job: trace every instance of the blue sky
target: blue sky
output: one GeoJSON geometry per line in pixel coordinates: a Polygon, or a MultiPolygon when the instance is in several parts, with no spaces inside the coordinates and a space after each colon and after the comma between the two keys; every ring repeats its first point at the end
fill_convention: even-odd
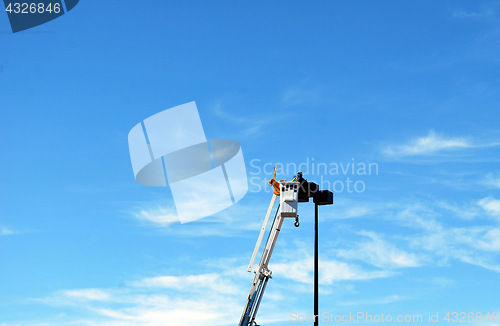
{"type": "MultiPolygon", "coordinates": [[[[112,326],[147,325],[237,325],[253,276],[245,271],[271,196],[257,186],[271,176],[258,170],[276,164],[324,163],[329,166],[377,164],[377,173],[310,173],[304,177],[340,187],[350,180],[364,186],[363,192],[335,191],[335,206],[320,207],[320,311],[335,314],[356,313],[416,315],[440,314],[439,326],[446,312],[500,313],[497,290],[500,279],[500,129],[500,1],[466,1],[304,2],[292,1],[240,3],[227,1],[144,2],[83,1],[68,14],[31,30],[12,34],[6,14],[0,14],[1,201],[0,208],[0,326],[84,325],[112,326]],[[144,187],[135,182],[128,152],[127,134],[134,125],[159,111],[196,100],[207,138],[232,138],[241,144],[247,167],[250,192],[233,207],[194,223],[179,224],[169,188],[144,187]]],[[[267,325],[292,325],[290,313],[312,314],[313,204],[300,204],[301,228],[286,220],[270,265],[273,272],[257,321],[267,325]]],[[[295,170],[279,176],[290,179],[295,170]]]]}

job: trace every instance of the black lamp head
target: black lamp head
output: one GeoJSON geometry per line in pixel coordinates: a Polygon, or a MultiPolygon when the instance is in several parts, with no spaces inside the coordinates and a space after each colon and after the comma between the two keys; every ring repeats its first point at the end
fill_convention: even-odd
{"type": "Polygon", "coordinates": [[[333,203],[333,194],[331,191],[327,190],[321,190],[316,193],[313,199],[314,203],[318,205],[332,205],[333,203]]]}

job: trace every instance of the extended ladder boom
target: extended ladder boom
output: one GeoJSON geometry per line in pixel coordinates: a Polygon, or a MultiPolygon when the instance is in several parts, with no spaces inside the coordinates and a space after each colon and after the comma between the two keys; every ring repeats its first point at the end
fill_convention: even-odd
{"type": "Polygon", "coordinates": [[[273,194],[270,205],[269,205],[260,233],[249,264],[247,271],[250,272],[252,271],[253,265],[257,254],[261,244],[266,228],[276,200],[277,195],[273,194]]]}
{"type": "MultiPolygon", "coordinates": [[[[255,276],[246,303],[243,313],[240,319],[239,326],[249,326],[256,325],[255,320],[267,283],[272,273],[268,268],[268,265],[272,255],[284,218],[291,217],[296,219],[295,225],[298,226],[298,218],[297,211],[299,182],[285,182],[283,181],[279,183],[280,189],[280,204],[269,234],[266,244],[263,250],[259,264],[255,270],[255,276]]],[[[249,273],[253,266],[254,261],[258,251],[272,211],[274,206],[277,194],[274,193],[261,230],[248,269],[249,273]]]]}

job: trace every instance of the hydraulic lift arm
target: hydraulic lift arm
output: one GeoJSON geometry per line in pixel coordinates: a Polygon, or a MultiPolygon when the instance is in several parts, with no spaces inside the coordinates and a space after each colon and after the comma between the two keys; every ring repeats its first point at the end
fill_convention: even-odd
{"type": "Polygon", "coordinates": [[[252,326],[257,325],[255,319],[268,281],[271,277],[272,272],[268,269],[268,265],[275,246],[284,219],[288,217],[295,218],[295,226],[299,226],[297,211],[299,182],[275,181],[275,175],[269,183],[274,187],[273,195],[256,244],[248,269],[249,273],[252,270],[253,264],[258,251],[277,197],[280,196],[280,203],[265,246],[259,263],[257,267],[254,271],[255,275],[242,315],[240,319],[239,326],[252,326]]]}

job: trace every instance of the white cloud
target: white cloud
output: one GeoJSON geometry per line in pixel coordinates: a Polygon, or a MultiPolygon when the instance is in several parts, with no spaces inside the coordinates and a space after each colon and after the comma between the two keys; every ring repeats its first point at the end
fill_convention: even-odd
{"type": "Polygon", "coordinates": [[[295,86],[288,89],[283,93],[281,100],[282,104],[287,107],[292,106],[315,103],[319,100],[320,96],[318,91],[304,87],[300,85],[299,86],[295,86]]]}
{"type": "Polygon", "coordinates": [[[430,130],[427,136],[414,139],[407,144],[401,145],[388,146],[382,151],[388,156],[393,157],[410,156],[434,154],[445,151],[459,150],[474,147],[474,146],[467,138],[448,138],[438,134],[432,130],[430,130]]]}
{"type": "Polygon", "coordinates": [[[213,274],[206,274],[183,276],[163,276],[147,278],[133,284],[138,287],[161,288],[168,288],[185,291],[185,292],[216,291],[225,294],[235,294],[240,293],[237,287],[234,286],[220,278],[220,274],[211,273],[213,274]]]}
{"type": "MultiPolygon", "coordinates": [[[[246,272],[246,265],[235,259],[226,259],[208,263],[205,267],[214,271],[210,273],[175,276],[176,275],[163,275],[142,278],[125,284],[118,288],[101,289],[97,288],[60,290],[48,297],[37,299],[37,302],[61,308],[68,307],[72,312],[53,322],[47,320],[34,322],[27,321],[19,324],[34,326],[56,325],[101,326],[158,326],[162,325],[177,326],[200,324],[209,326],[222,325],[235,325],[239,320],[253,275],[246,272]]],[[[313,262],[310,256],[306,256],[302,259],[283,261],[270,266],[274,276],[265,296],[266,303],[259,312],[258,321],[262,323],[286,321],[294,303],[287,293],[312,291],[313,262]]],[[[327,293],[330,285],[337,281],[366,280],[391,276],[392,272],[375,269],[368,270],[353,264],[337,261],[326,257],[320,261],[321,270],[320,281],[323,293],[327,293]]]]}
{"type": "MultiPolygon", "coordinates": [[[[342,247],[343,240],[334,244],[338,249],[334,251],[338,258],[348,261],[358,260],[369,264],[383,271],[391,272],[395,269],[424,266],[433,264],[438,265],[453,260],[482,267],[494,271],[500,271],[500,261],[497,256],[500,251],[500,229],[494,220],[491,225],[483,225],[489,220],[482,218],[479,225],[469,225],[480,217],[483,209],[490,215],[496,217],[500,215],[500,201],[489,197],[476,202],[472,201],[460,204],[441,200],[437,201],[387,202],[383,207],[373,203],[373,209],[367,206],[371,212],[370,217],[382,220],[389,223],[394,223],[409,230],[401,232],[397,239],[397,244],[388,239],[394,239],[394,234],[384,236],[383,233],[369,232],[354,232],[350,234],[364,235],[365,239],[354,240],[349,234],[350,246],[342,247]],[[463,227],[450,226],[444,222],[459,223],[469,224],[463,227]]],[[[344,228],[343,233],[350,230],[344,228]]]]}
{"type": "Polygon", "coordinates": [[[456,282],[452,279],[444,277],[433,277],[435,278],[427,279],[422,279],[421,281],[425,283],[430,283],[435,285],[439,287],[440,288],[448,288],[454,285],[455,283],[456,282]]]}
{"type": "MultiPolygon", "coordinates": [[[[494,256],[487,256],[488,252],[500,252],[500,228],[491,226],[471,226],[473,227],[451,228],[443,228],[438,232],[430,233],[419,239],[417,241],[421,247],[446,256],[462,259],[460,256],[469,257],[484,257],[486,261],[494,256]]],[[[463,261],[471,259],[464,258],[463,261]]]]}
{"type": "Polygon", "coordinates": [[[478,200],[478,205],[482,208],[489,214],[498,217],[500,217],[500,200],[491,198],[492,197],[486,197],[488,198],[484,198],[479,201],[478,200]]]}
{"type": "Polygon", "coordinates": [[[167,226],[176,223],[180,223],[175,209],[162,206],[158,206],[154,208],[145,209],[141,209],[137,211],[132,213],[134,217],[140,220],[149,222],[156,225],[163,226],[167,226]]]}
{"type": "Polygon", "coordinates": [[[217,213],[199,220],[184,224],[180,224],[179,218],[176,214],[173,204],[158,203],[148,204],[143,204],[143,208],[134,208],[127,213],[140,221],[147,222],[147,225],[158,227],[163,232],[180,236],[196,237],[209,236],[219,236],[226,237],[241,236],[241,232],[254,231],[258,232],[260,228],[269,204],[268,199],[255,201],[247,198],[217,213]],[[245,223],[240,222],[245,220],[245,223]]]}
{"type": "Polygon", "coordinates": [[[322,272],[321,281],[325,284],[331,284],[335,281],[346,280],[368,280],[376,278],[385,278],[393,275],[393,273],[389,271],[385,270],[366,270],[362,268],[352,264],[331,260],[327,261],[319,262],[323,270],[322,272]]]}
{"type": "Polygon", "coordinates": [[[427,232],[437,232],[441,230],[442,226],[436,219],[436,212],[432,209],[433,205],[429,203],[424,203],[414,202],[401,207],[401,205],[395,205],[397,210],[395,213],[396,221],[406,226],[421,229],[423,229],[427,232]]]}
{"type": "Polygon", "coordinates": [[[16,234],[16,232],[6,227],[2,226],[0,226],[0,236],[4,236],[16,234]]]}
{"type": "Polygon", "coordinates": [[[387,210],[382,214],[377,214],[377,216],[411,229],[411,233],[401,233],[398,239],[399,244],[397,247],[387,241],[380,235],[373,232],[361,232],[371,240],[369,241],[358,241],[352,248],[343,248],[336,251],[341,259],[358,259],[378,267],[386,269],[419,266],[434,264],[440,265],[453,260],[482,267],[500,273],[500,260],[498,256],[500,249],[500,229],[494,220],[489,226],[482,220],[480,225],[472,225],[460,227],[446,225],[444,221],[453,222],[456,217],[462,219],[464,223],[471,224],[480,213],[481,206],[496,218],[500,212],[500,201],[490,198],[486,198],[476,202],[458,204],[443,201],[427,202],[395,203],[387,203],[387,210]],[[460,206],[468,209],[464,216],[459,214],[460,206]]]}
{"type": "Polygon", "coordinates": [[[82,289],[78,290],[72,290],[62,291],[61,295],[68,298],[85,300],[94,301],[107,301],[112,299],[111,295],[109,292],[99,289],[82,289]]]}
{"type": "Polygon", "coordinates": [[[482,182],[482,184],[488,187],[490,187],[500,189],[500,177],[498,174],[488,173],[482,182]]]}
{"type": "Polygon", "coordinates": [[[213,111],[220,118],[225,120],[231,124],[231,125],[236,126],[240,134],[247,137],[252,136],[258,136],[263,134],[268,126],[272,124],[275,119],[275,117],[268,115],[264,118],[260,118],[255,115],[250,116],[238,115],[234,114],[234,110],[227,110],[223,109],[222,103],[220,101],[215,104],[213,111]]]}
{"type": "Polygon", "coordinates": [[[384,296],[386,297],[372,299],[355,301],[345,301],[338,304],[340,306],[355,306],[366,305],[370,306],[375,305],[380,305],[392,303],[400,301],[404,299],[406,299],[405,298],[399,295],[391,295],[389,296],[384,296]]]}
{"type": "MultiPolygon", "coordinates": [[[[180,326],[197,324],[210,325],[230,325],[236,323],[243,308],[242,303],[244,299],[243,288],[247,288],[247,284],[236,284],[233,278],[225,272],[218,274],[209,274],[178,276],[167,275],[143,279],[130,283],[126,287],[111,289],[80,289],[60,291],[49,297],[36,300],[39,302],[56,306],[69,306],[80,311],[79,315],[86,317],[77,319],[68,315],[65,324],[105,326],[113,325],[120,326],[156,326],[165,325],[180,326]]],[[[33,325],[44,325],[41,321],[33,325]]]]}
{"type": "MultiPolygon", "coordinates": [[[[367,280],[377,278],[382,278],[391,276],[392,272],[381,270],[366,270],[354,264],[350,264],[330,259],[320,259],[319,264],[321,266],[320,281],[320,286],[330,285],[337,281],[358,280],[367,280]]],[[[310,256],[305,258],[294,260],[288,260],[275,264],[270,264],[270,269],[279,276],[301,283],[308,284],[313,284],[313,260],[310,256]]]]}
{"type": "Polygon", "coordinates": [[[451,259],[457,260],[461,262],[478,266],[500,273],[500,263],[497,258],[497,253],[500,252],[500,229],[492,226],[477,226],[457,228],[458,227],[445,227],[441,225],[436,230],[426,229],[423,235],[412,236],[408,237],[410,247],[420,250],[424,250],[433,256],[434,262],[445,262],[451,259]]]}
{"type": "Polygon", "coordinates": [[[465,241],[463,242],[467,242],[473,247],[482,250],[496,252],[500,252],[500,228],[484,227],[477,227],[469,230],[465,230],[465,241]]]}
{"type": "Polygon", "coordinates": [[[369,206],[365,204],[364,205],[359,205],[355,203],[353,205],[348,203],[339,203],[334,210],[323,213],[322,217],[326,219],[347,219],[364,217],[376,214],[377,207],[374,205],[369,206]]]}
{"type": "Polygon", "coordinates": [[[357,242],[353,249],[341,249],[337,251],[339,257],[351,260],[355,259],[360,260],[382,269],[386,269],[412,267],[417,267],[422,265],[422,258],[415,254],[407,252],[384,240],[378,235],[373,232],[360,232],[360,234],[369,238],[369,241],[357,242]]]}
{"type": "Polygon", "coordinates": [[[468,220],[472,220],[478,216],[479,215],[479,211],[476,205],[467,204],[463,205],[459,205],[455,203],[451,203],[444,201],[440,201],[436,203],[437,206],[442,208],[452,213],[457,217],[461,219],[468,220]]]}
{"type": "Polygon", "coordinates": [[[348,246],[340,246],[346,241],[339,239],[334,245],[338,249],[334,251],[338,258],[348,261],[359,260],[386,271],[394,271],[394,269],[432,265],[440,265],[453,260],[482,267],[500,273],[500,260],[498,256],[500,249],[500,229],[497,223],[497,219],[500,215],[500,200],[488,197],[477,201],[462,202],[458,203],[443,200],[433,201],[388,202],[383,205],[377,204],[364,204],[370,213],[370,219],[376,219],[405,228],[396,236],[373,231],[366,232],[353,232],[348,228],[342,228],[344,234],[348,231],[348,246]],[[366,237],[365,239],[354,239],[352,233],[366,237]],[[457,223],[466,225],[458,228],[457,223]],[[487,218],[488,214],[496,219],[487,218]],[[479,224],[473,224],[477,219],[479,224]],[[391,240],[397,240],[397,244],[391,240]]]}
{"type": "Polygon", "coordinates": [[[487,10],[480,12],[470,12],[462,10],[461,10],[453,12],[453,17],[456,18],[465,19],[469,19],[473,18],[476,19],[491,16],[495,13],[491,10],[487,10]]]}
{"type": "MultiPolygon", "coordinates": [[[[308,285],[313,283],[314,262],[309,245],[305,242],[299,241],[286,245],[286,249],[281,251],[277,258],[277,263],[270,262],[269,268],[273,273],[273,275],[279,275],[280,278],[285,278],[291,280],[296,284],[308,285]]],[[[319,284],[321,288],[320,291],[324,293],[329,293],[331,287],[328,286],[340,281],[363,281],[378,278],[384,278],[392,276],[394,273],[386,269],[382,269],[376,268],[368,269],[354,263],[341,261],[335,258],[331,252],[319,257],[319,265],[321,270],[319,274],[320,279],[319,284]]],[[[312,291],[311,287],[304,288],[299,286],[293,286],[297,289],[304,289],[306,293],[312,291]]]]}

